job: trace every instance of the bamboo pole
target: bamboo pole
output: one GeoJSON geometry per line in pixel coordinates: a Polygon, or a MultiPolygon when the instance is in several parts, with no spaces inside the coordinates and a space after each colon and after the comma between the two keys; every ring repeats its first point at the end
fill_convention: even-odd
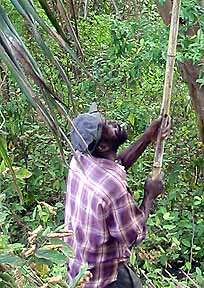
{"type": "Polygon", "coordinates": [[[168,45],[167,58],[166,66],[165,79],[163,93],[163,99],[160,113],[163,117],[160,129],[158,134],[155,151],[153,167],[152,175],[153,179],[157,178],[161,171],[164,149],[164,140],[162,140],[162,129],[166,126],[170,109],[171,97],[173,78],[174,67],[176,54],[176,50],[178,33],[179,23],[179,19],[181,4],[181,0],[174,0],[172,10],[169,39],[168,45]]]}

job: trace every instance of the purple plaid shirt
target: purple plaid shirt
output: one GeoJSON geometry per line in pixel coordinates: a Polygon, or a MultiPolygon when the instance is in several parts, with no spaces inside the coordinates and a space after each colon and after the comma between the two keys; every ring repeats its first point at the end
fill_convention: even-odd
{"type": "Polygon", "coordinates": [[[68,267],[68,274],[70,282],[78,272],[80,268],[83,264],[87,263],[93,276],[90,282],[83,287],[89,288],[102,288],[116,280],[117,276],[118,264],[125,262],[129,259],[130,253],[130,248],[132,244],[141,242],[145,238],[146,228],[144,217],[144,213],[137,207],[131,194],[128,192],[126,180],[126,173],[123,167],[117,163],[110,160],[97,158],[77,152],[78,157],[84,169],[84,173],[73,156],[70,166],[67,184],[67,190],[65,212],[65,223],[68,229],[74,230],[74,238],[68,238],[67,243],[73,248],[74,258],[69,260],[68,267]]]}

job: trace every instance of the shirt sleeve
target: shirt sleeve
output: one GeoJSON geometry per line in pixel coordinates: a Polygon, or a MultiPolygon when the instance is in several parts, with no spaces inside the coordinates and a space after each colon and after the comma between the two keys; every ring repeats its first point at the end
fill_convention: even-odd
{"type": "Polygon", "coordinates": [[[106,221],[109,231],[110,235],[115,238],[121,243],[129,248],[133,244],[138,244],[143,241],[146,235],[146,224],[144,212],[137,206],[131,194],[127,191],[123,191],[123,193],[118,193],[120,194],[118,198],[114,198],[111,202],[107,216],[106,221]]]}

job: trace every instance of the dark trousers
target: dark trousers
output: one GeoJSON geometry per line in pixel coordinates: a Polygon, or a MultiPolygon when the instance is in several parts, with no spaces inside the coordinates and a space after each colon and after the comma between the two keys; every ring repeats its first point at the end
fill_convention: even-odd
{"type": "Polygon", "coordinates": [[[118,269],[118,273],[117,280],[107,286],[107,288],[142,288],[142,285],[140,280],[139,279],[130,267],[129,268],[127,264],[121,264],[118,269]]]}

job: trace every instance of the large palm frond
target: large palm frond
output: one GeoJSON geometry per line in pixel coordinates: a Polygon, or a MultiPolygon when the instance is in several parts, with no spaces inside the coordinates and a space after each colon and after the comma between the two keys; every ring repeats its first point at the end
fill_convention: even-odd
{"type": "MultiPolygon", "coordinates": [[[[44,77],[42,72],[37,62],[26,47],[20,36],[1,6],[0,7],[0,57],[14,76],[16,81],[30,104],[36,109],[53,133],[60,150],[63,160],[66,162],[64,155],[64,148],[69,147],[74,154],[74,150],[67,136],[67,134],[60,125],[58,114],[62,115],[72,126],[73,124],[68,114],[69,108],[62,100],[60,96],[56,93],[52,87],[44,77]]],[[[32,1],[18,1],[12,0],[12,2],[16,8],[24,17],[28,22],[32,30],[34,36],[45,57],[53,63],[61,75],[61,79],[65,82],[68,90],[69,97],[72,98],[72,93],[71,84],[66,74],[58,60],[55,57],[44,41],[38,29],[38,25],[47,32],[70,53],[70,56],[79,63],[80,61],[68,45],[56,31],[48,26],[40,17],[34,7],[32,1]]],[[[72,100],[72,104],[74,104],[73,99],[72,100]]]]}

